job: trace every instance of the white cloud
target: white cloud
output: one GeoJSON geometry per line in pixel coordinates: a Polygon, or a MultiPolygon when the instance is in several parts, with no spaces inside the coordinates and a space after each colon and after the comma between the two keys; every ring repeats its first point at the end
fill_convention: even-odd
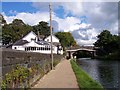
{"type": "Polygon", "coordinates": [[[93,44],[96,40],[93,39],[89,40],[82,40],[78,39],[76,40],[78,45],[83,45],[87,46],[85,45],[92,46],[93,44]]]}
{"type": "Polygon", "coordinates": [[[82,2],[71,2],[73,3],[70,2],[68,3],[61,3],[61,7],[62,5],[64,9],[66,14],[71,13],[74,15],[81,15],[81,14],[83,11],[82,2]]]}
{"type": "MultiPolygon", "coordinates": [[[[118,19],[118,3],[116,2],[88,2],[90,3],[86,2],[74,2],[70,3],[72,2],[64,3],[66,2],[62,3],[56,4],[63,7],[64,8],[65,16],[67,17],[68,14],[71,14],[75,16],[73,17],[77,17],[86,16],[87,18],[87,22],[91,24],[92,26],[96,28],[96,30],[101,30],[101,31],[106,28],[110,29],[108,30],[114,29],[110,26],[117,26],[115,25],[118,19]]],[[[78,27],[78,25],[75,26],[78,27]]]]}
{"type": "Polygon", "coordinates": [[[38,22],[42,21],[46,21],[46,23],[49,19],[49,13],[47,12],[40,12],[32,13],[20,12],[22,13],[17,13],[16,16],[6,16],[3,12],[4,17],[7,22],[7,23],[11,23],[13,20],[14,19],[20,19],[24,21],[22,22],[26,22],[25,23],[30,25],[34,25],[38,24],[38,22]]]}
{"type": "MultiPolygon", "coordinates": [[[[105,0],[99,0],[99,2],[95,1],[97,2],[93,1],[95,2],[85,2],[87,1],[83,2],[56,2],[52,3],[53,7],[53,12],[54,10],[59,8],[59,6],[62,6],[64,10],[64,14],[66,14],[63,16],[66,16],[65,19],[69,13],[70,14],[74,15],[74,17],[79,17],[83,16],[83,15],[87,17],[87,22],[89,23],[99,31],[100,29],[101,31],[106,28],[107,28],[111,30],[112,29],[114,28],[110,26],[117,26],[114,24],[116,24],[118,17],[118,3],[116,2],[102,2],[105,0]]],[[[33,3],[33,6],[40,9],[41,10],[46,10],[44,11],[48,10],[48,4],[50,3],[33,3]]],[[[71,29],[76,29],[80,26],[79,25],[75,25],[77,26],[73,28],[72,26],[71,29]]],[[[67,26],[66,29],[68,29],[67,26]]]]}
{"type": "Polygon", "coordinates": [[[91,28],[91,25],[87,24],[89,25],[86,24],[86,27],[83,28],[79,28],[78,30],[71,32],[75,38],[78,44],[81,45],[91,45],[96,41],[96,37],[98,34],[97,30],[95,28],[91,28]],[[88,28],[88,26],[89,26],[89,27],[88,28]]]}
{"type": "Polygon", "coordinates": [[[13,15],[15,15],[19,12],[11,10],[10,10],[9,13],[13,15]]]}
{"type": "MultiPolygon", "coordinates": [[[[105,3],[101,2],[87,3],[74,2],[70,3],[70,2],[68,3],[53,3],[53,11],[52,18],[54,22],[53,23],[54,29],[57,31],[71,32],[78,44],[81,45],[85,44],[88,45],[92,45],[96,40],[96,36],[104,29],[106,29],[110,30],[113,34],[117,34],[118,30],[118,26],[117,15],[118,14],[117,3],[105,3]],[[59,6],[62,6],[64,10],[65,17],[63,18],[58,17],[54,11],[55,10],[59,9],[59,6]],[[86,16],[85,20],[86,18],[87,23],[81,23],[81,16],[86,16]],[[70,14],[73,16],[68,16],[70,14]]],[[[16,18],[21,19],[27,24],[31,25],[35,25],[39,23],[37,22],[44,21],[49,22],[49,20],[48,3],[33,3],[33,5],[34,7],[39,9],[40,11],[41,12],[31,13],[24,12],[18,13],[14,16],[6,16],[3,12],[4,17],[8,23],[12,22],[12,20],[16,18]]]]}
{"type": "Polygon", "coordinates": [[[74,17],[67,17],[64,19],[59,18],[57,17],[53,17],[53,19],[57,21],[59,25],[59,30],[63,30],[65,32],[74,31],[72,30],[79,29],[78,23],[80,23],[80,20],[78,18],[74,17]]]}
{"type": "MultiPolygon", "coordinates": [[[[80,22],[81,22],[79,18],[73,17],[67,17],[63,19],[56,16],[54,12],[52,16],[53,16],[54,23],[52,24],[56,24],[52,26],[56,26],[57,24],[57,27],[55,27],[55,30],[58,29],[57,31],[61,31],[61,30],[65,32],[72,32],[70,33],[74,32],[78,32],[76,31],[79,30],[84,29],[83,31],[79,31],[79,33],[78,33],[81,37],[85,39],[87,37],[93,38],[90,36],[94,36],[94,32],[93,34],[94,31],[87,30],[87,33],[85,29],[87,29],[88,29],[92,26],[90,24],[86,24],[84,23],[80,24],[80,22]],[[85,35],[83,34],[86,33],[85,35]]],[[[44,21],[49,22],[49,14],[48,12],[44,12],[40,13],[42,12],[30,13],[20,12],[22,13],[17,13],[17,15],[15,16],[6,16],[5,13],[3,13],[4,17],[7,22],[7,23],[11,23],[13,20],[14,19],[22,19],[25,23],[31,25],[35,25],[39,23],[37,22],[44,21]]],[[[80,38],[76,38],[74,34],[73,35],[77,41],[80,40],[82,39],[80,38]]],[[[81,40],[84,41],[85,43],[85,40],[81,40]]]]}

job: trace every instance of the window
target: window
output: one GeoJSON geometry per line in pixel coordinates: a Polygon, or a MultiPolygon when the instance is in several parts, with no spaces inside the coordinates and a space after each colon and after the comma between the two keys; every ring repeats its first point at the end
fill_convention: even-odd
{"type": "Polygon", "coordinates": [[[39,47],[37,47],[37,50],[39,50],[39,47]]]}
{"type": "Polygon", "coordinates": [[[27,48],[25,46],[25,51],[27,51],[27,48]]]}
{"type": "Polygon", "coordinates": [[[41,47],[41,50],[43,50],[43,47],[41,47]]]}
{"type": "Polygon", "coordinates": [[[34,47],[31,47],[31,50],[34,50],[34,47]]]}
{"type": "Polygon", "coordinates": [[[49,39],[46,40],[49,42],[49,39]]]}
{"type": "Polygon", "coordinates": [[[47,50],[47,46],[45,46],[45,50],[47,50]]]}
{"type": "Polygon", "coordinates": [[[46,50],[48,50],[48,46],[46,46],[46,50]]]}
{"type": "Polygon", "coordinates": [[[32,49],[36,51],[36,47],[32,47],[34,48],[32,49]]]}
{"type": "Polygon", "coordinates": [[[30,47],[28,47],[28,51],[30,51],[30,47]]]}
{"type": "Polygon", "coordinates": [[[50,47],[48,45],[48,50],[50,50],[50,47]]]}
{"type": "Polygon", "coordinates": [[[45,50],[45,47],[43,47],[43,50],[45,50]]]}
{"type": "Polygon", "coordinates": [[[51,50],[49,45],[48,50],[51,50]]]}

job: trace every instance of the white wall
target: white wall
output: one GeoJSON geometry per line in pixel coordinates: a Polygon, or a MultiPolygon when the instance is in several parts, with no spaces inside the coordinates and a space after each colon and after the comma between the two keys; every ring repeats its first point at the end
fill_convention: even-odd
{"type": "Polygon", "coordinates": [[[34,51],[27,51],[30,52],[35,52],[47,54],[50,54],[51,52],[52,51],[48,50],[36,51],[38,50],[34,51]]]}
{"type": "Polygon", "coordinates": [[[57,47],[55,46],[54,45],[53,50],[54,48],[53,53],[57,54],[57,47]]]}
{"type": "MultiPolygon", "coordinates": [[[[52,41],[54,42],[58,42],[59,44],[59,39],[57,39],[53,34],[52,36],[52,41]]],[[[50,42],[51,42],[51,36],[47,36],[49,37],[45,38],[45,41],[50,42]]]]}
{"type": "MultiPolygon", "coordinates": [[[[46,46],[51,48],[51,45],[40,45],[36,43],[33,41],[31,41],[31,42],[24,45],[24,47],[46,47],[46,46]]],[[[41,53],[50,54],[51,52],[51,50],[38,50],[34,51],[28,51],[31,52],[37,52],[41,53]]],[[[54,48],[53,53],[57,54],[57,47],[55,46],[53,46],[53,50],[54,48]]]]}
{"type": "MultiPolygon", "coordinates": [[[[31,50],[33,51],[27,51],[30,52],[35,52],[47,54],[51,54],[51,50],[33,50],[35,51],[31,50]]],[[[12,45],[12,49],[17,50],[20,50],[25,51],[25,46],[13,46],[12,45]],[[16,47],[16,49],[14,48],[16,47]]],[[[56,54],[57,54],[57,47],[55,46],[53,46],[53,53],[56,54]]],[[[33,45],[32,47],[45,47],[45,45],[38,45],[40,46],[34,45],[36,46],[33,45]]],[[[59,50],[58,52],[59,54],[63,54],[63,50],[59,50]]],[[[32,45],[26,45],[28,47],[32,45]]],[[[50,47],[50,46],[49,45],[49,47],[50,47]]]]}
{"type": "MultiPolygon", "coordinates": [[[[13,44],[12,49],[15,49],[15,47],[16,47],[16,51],[17,50],[24,50],[25,52],[25,47],[45,47],[46,46],[51,47],[50,43],[49,45],[40,45],[34,42],[36,41],[32,40],[31,42],[31,38],[34,39],[36,38],[37,40],[37,36],[32,32],[29,33],[29,34],[24,37],[23,36],[23,40],[28,40],[26,41],[30,42],[22,46],[20,46],[14,46],[13,44]]],[[[33,50],[28,52],[37,52],[41,53],[50,54],[51,52],[51,50],[33,50]]],[[[57,50],[58,50],[56,46],[53,45],[53,53],[56,54],[58,53],[61,54],[63,53],[63,50],[62,50],[58,52],[57,50]]],[[[54,34],[52,37],[53,38],[53,42],[55,42],[59,43],[59,38],[58,40],[55,36],[54,38],[54,34]]],[[[48,41],[51,42],[51,37],[49,36],[44,40],[46,41],[50,40],[48,41]]]]}
{"type": "Polygon", "coordinates": [[[58,53],[62,55],[63,55],[63,50],[59,50],[58,53]]]}
{"type": "Polygon", "coordinates": [[[37,42],[37,35],[35,35],[35,33],[31,31],[32,32],[28,33],[24,38],[23,36],[23,40],[28,40],[26,41],[31,42],[31,39],[35,39],[35,37],[37,42]]]}
{"type": "Polygon", "coordinates": [[[12,46],[12,49],[18,50],[23,50],[24,52],[25,48],[22,46],[12,46]],[[15,48],[16,48],[17,49],[15,49],[15,48]]]}
{"type": "MultiPolygon", "coordinates": [[[[33,50],[31,51],[27,51],[30,52],[35,52],[47,54],[51,54],[51,50],[33,50]]],[[[57,47],[52,47],[54,48],[53,51],[54,54],[57,54],[57,47]]],[[[43,45],[41,45],[41,47],[46,47],[43,45]]],[[[40,46],[39,45],[39,47],[40,47],[40,46]]]]}

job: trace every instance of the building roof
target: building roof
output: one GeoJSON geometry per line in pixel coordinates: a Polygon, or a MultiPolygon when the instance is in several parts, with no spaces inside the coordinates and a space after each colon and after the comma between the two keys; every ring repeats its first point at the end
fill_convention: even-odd
{"type": "Polygon", "coordinates": [[[33,31],[29,31],[31,32],[27,33],[22,37],[21,36],[20,40],[16,41],[13,45],[19,45],[17,46],[22,45],[29,43],[27,40],[23,40],[24,36],[25,37],[30,33],[32,33],[36,36],[37,36],[33,31]]]}
{"type": "Polygon", "coordinates": [[[45,38],[45,36],[43,35],[39,35],[38,38],[40,40],[44,40],[45,38]]]}
{"type": "Polygon", "coordinates": [[[54,43],[52,44],[56,46],[61,45],[61,44],[57,42],[52,42],[54,43]]]}
{"type": "Polygon", "coordinates": [[[12,45],[23,45],[30,42],[26,41],[28,40],[23,40],[21,39],[17,41],[12,45]]]}
{"type": "Polygon", "coordinates": [[[43,40],[36,42],[34,42],[40,45],[49,45],[49,43],[45,41],[41,41],[43,40]]]}
{"type": "Polygon", "coordinates": [[[25,36],[26,38],[28,34],[29,35],[31,33],[35,35],[37,37],[38,37],[33,31],[29,31],[31,32],[25,34],[21,39],[25,38],[25,36]]]}
{"type": "MultiPolygon", "coordinates": [[[[53,33],[52,35],[54,37],[58,40],[59,40],[53,33]]],[[[46,39],[50,37],[51,37],[51,35],[49,35],[49,36],[44,39],[46,39]]]]}

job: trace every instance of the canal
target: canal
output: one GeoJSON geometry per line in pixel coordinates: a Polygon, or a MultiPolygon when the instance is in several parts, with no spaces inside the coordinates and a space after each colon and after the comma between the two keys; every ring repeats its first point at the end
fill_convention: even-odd
{"type": "Polygon", "coordinates": [[[103,85],[103,87],[107,90],[109,90],[111,88],[118,88],[119,90],[120,86],[120,67],[119,69],[120,65],[120,61],[113,61],[99,60],[87,58],[79,58],[77,61],[80,67],[86,72],[95,80],[103,85]]]}

